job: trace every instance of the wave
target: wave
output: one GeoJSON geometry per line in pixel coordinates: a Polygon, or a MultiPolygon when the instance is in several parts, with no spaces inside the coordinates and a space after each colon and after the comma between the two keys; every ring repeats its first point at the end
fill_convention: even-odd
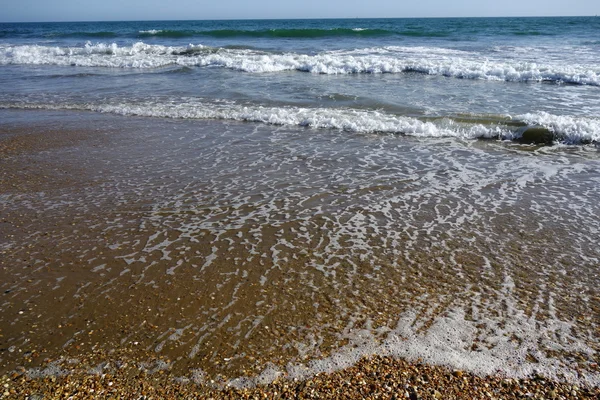
{"type": "Polygon", "coordinates": [[[9,37],[28,36],[33,34],[34,32],[33,31],[29,29],[15,28],[6,28],[8,29],[4,29],[0,30],[0,38],[9,37]]]}
{"type": "Polygon", "coordinates": [[[557,35],[549,32],[531,31],[513,31],[512,34],[516,36],[554,36],[557,35]]]}
{"type": "Polygon", "coordinates": [[[0,47],[0,65],[16,64],[31,65],[52,65],[119,68],[158,68],[175,65],[187,67],[219,67],[251,73],[298,71],[316,74],[368,74],[391,73],[418,73],[464,79],[491,80],[513,82],[550,82],[600,86],[600,66],[575,62],[549,60],[547,64],[508,59],[504,60],[489,60],[474,53],[451,51],[446,49],[415,47],[388,47],[348,51],[331,51],[312,55],[293,53],[283,54],[247,49],[214,48],[200,45],[196,46],[176,47],[147,44],[139,42],[131,46],[119,46],[115,44],[87,44],[82,47],[56,47],[33,45],[6,47],[0,47]]]}
{"type": "MultiPolygon", "coordinates": [[[[448,31],[430,31],[410,30],[406,30],[402,31],[394,32],[400,36],[415,37],[428,37],[437,38],[448,37],[452,36],[452,32],[448,31]]],[[[464,38],[460,39],[464,41],[464,38]]]]}
{"type": "Polygon", "coordinates": [[[57,33],[49,33],[42,36],[45,38],[75,38],[79,37],[86,38],[115,38],[120,35],[116,33],[111,31],[98,31],[96,32],[79,32],[57,33]]]}
{"type": "Polygon", "coordinates": [[[365,37],[382,36],[400,34],[399,32],[381,29],[341,28],[334,28],[330,29],[283,29],[249,30],[224,29],[214,30],[147,30],[138,32],[140,37],[153,36],[175,38],[201,36],[220,38],[251,37],[254,38],[307,38],[346,37],[365,37]]]}
{"type": "MultiPolygon", "coordinates": [[[[224,29],[209,30],[177,29],[155,29],[141,30],[137,32],[115,32],[109,31],[91,32],[85,31],[63,32],[50,32],[43,35],[43,37],[60,38],[105,38],[109,37],[140,38],[156,37],[161,38],[179,38],[206,37],[226,39],[231,38],[270,38],[274,39],[281,38],[311,39],[343,37],[366,38],[391,36],[406,37],[428,37],[439,38],[448,37],[454,34],[450,31],[440,31],[413,29],[395,30],[368,28],[341,28],[319,29],[297,28],[299,29],[274,29],[252,30],[224,29]]],[[[24,32],[0,31],[0,37],[23,36],[24,32]]]]}
{"type": "Polygon", "coordinates": [[[32,109],[89,111],[121,115],[178,119],[221,120],[262,123],[272,125],[304,127],[362,133],[386,133],[428,138],[452,137],[460,139],[493,139],[521,141],[528,130],[532,130],[542,134],[545,138],[541,142],[547,142],[546,138],[550,137],[552,142],[568,144],[577,144],[600,143],[600,118],[565,116],[559,116],[546,113],[528,114],[513,117],[505,116],[500,117],[486,116],[468,118],[462,117],[445,117],[425,119],[391,114],[378,111],[332,108],[270,107],[255,105],[244,105],[226,101],[210,102],[187,98],[178,102],[161,99],[150,101],[125,103],[121,102],[95,104],[89,103],[81,104],[65,102],[36,103],[32,102],[0,102],[0,109],[32,109]]]}
{"type": "MultiPolygon", "coordinates": [[[[417,29],[395,30],[364,28],[305,29],[275,29],[253,30],[221,29],[212,30],[168,29],[155,29],[141,30],[136,33],[116,32],[107,31],[97,32],[78,31],[74,32],[53,32],[45,34],[44,37],[61,38],[73,38],[77,37],[86,38],[107,38],[111,37],[142,38],[156,37],[161,38],[169,38],[206,37],[227,39],[228,38],[283,38],[312,39],[336,37],[375,37],[394,36],[417,37],[449,37],[452,32],[421,30],[417,29]]],[[[13,36],[13,32],[0,31],[0,37],[13,36]]]]}
{"type": "Polygon", "coordinates": [[[158,37],[177,38],[192,37],[197,35],[197,31],[189,30],[157,30],[153,29],[151,30],[145,30],[139,31],[137,36],[141,38],[150,37],[154,37],[152,36],[158,37]]]}
{"type": "Polygon", "coordinates": [[[337,37],[367,37],[390,36],[425,37],[448,37],[452,33],[443,31],[411,30],[404,30],[400,31],[381,29],[355,28],[333,28],[331,29],[279,29],[257,30],[239,30],[231,29],[209,30],[147,30],[139,31],[139,37],[148,37],[153,36],[160,37],[175,38],[201,36],[220,38],[248,37],[253,38],[296,38],[301,39],[337,37]]]}
{"type": "Polygon", "coordinates": [[[152,30],[143,30],[139,31],[139,34],[146,35],[155,35],[160,33],[164,31],[162,30],[150,29],[152,30]]]}

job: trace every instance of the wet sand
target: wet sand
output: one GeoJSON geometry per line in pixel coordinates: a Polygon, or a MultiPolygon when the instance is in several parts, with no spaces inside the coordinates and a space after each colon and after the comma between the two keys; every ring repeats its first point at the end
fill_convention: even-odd
{"type": "MultiPolygon", "coordinates": [[[[540,390],[547,396],[597,396],[598,391],[573,393],[573,382],[597,382],[600,307],[597,275],[591,274],[598,256],[593,225],[569,223],[568,211],[549,212],[521,208],[526,200],[543,208],[548,194],[562,195],[562,187],[548,186],[525,193],[518,204],[500,214],[476,219],[478,204],[460,198],[472,196],[449,175],[453,168],[427,171],[423,160],[424,173],[408,164],[402,175],[396,159],[368,165],[369,156],[353,158],[368,143],[378,149],[380,137],[339,140],[310,130],[281,131],[250,124],[186,123],[77,114],[45,113],[43,123],[23,123],[17,111],[0,128],[1,263],[0,370],[13,394],[46,393],[52,398],[73,385],[82,385],[79,396],[89,395],[90,384],[107,396],[136,395],[174,396],[178,393],[241,397],[244,389],[211,389],[213,383],[241,387],[281,380],[261,389],[275,396],[288,386],[289,393],[335,397],[335,388],[359,399],[363,384],[354,382],[360,370],[371,392],[382,391],[382,396],[433,396],[457,389],[456,399],[478,386],[477,396],[485,396],[486,382],[500,398],[540,390]],[[500,353],[493,353],[495,336],[512,335],[516,353],[527,351],[509,370],[520,376],[536,369],[526,363],[540,364],[539,380],[506,382],[503,377],[482,379],[465,372],[468,386],[450,369],[427,366],[438,362],[433,332],[448,332],[448,347],[469,348],[457,364],[484,374],[487,355],[492,371],[500,353]],[[566,232],[579,252],[561,251],[557,233],[566,232]],[[427,360],[417,367],[418,352],[393,341],[415,342],[427,360]],[[427,192],[432,182],[444,182],[445,198],[427,192]],[[396,209],[373,208],[380,198],[387,198],[396,209]],[[462,335],[463,324],[471,324],[464,334],[471,342],[449,343],[462,335]],[[363,355],[388,353],[394,357],[371,357],[351,367],[363,355]],[[538,332],[540,349],[526,343],[538,332]],[[384,375],[368,375],[375,366],[387,371],[384,375]],[[416,381],[422,375],[432,375],[427,384],[416,381]],[[330,358],[330,363],[321,367],[314,361],[330,358]],[[306,148],[293,149],[303,141],[311,139],[306,148]],[[498,323],[480,316],[501,317],[498,323]],[[311,379],[320,369],[330,372],[311,379]]],[[[521,193],[504,194],[501,181],[483,188],[476,196],[491,193],[503,202],[521,193]]],[[[595,197],[592,180],[577,182],[582,204],[595,197]]],[[[486,153],[501,160],[498,149],[481,147],[472,154],[486,153]]],[[[436,160],[415,141],[413,152],[424,151],[434,165],[436,160]]],[[[575,174],[586,169],[586,160],[572,168],[575,174]]],[[[579,212],[583,220],[596,212],[591,209],[579,212]]],[[[533,181],[546,179],[531,172],[533,181]]]]}
{"type": "Polygon", "coordinates": [[[211,383],[199,385],[192,381],[174,381],[167,371],[149,373],[131,366],[108,367],[94,374],[78,373],[62,376],[29,378],[18,374],[3,378],[4,396],[19,398],[70,398],[74,399],[97,398],[149,399],[154,398],[174,398],[271,399],[301,398],[350,399],[484,399],[600,399],[600,388],[593,389],[555,382],[539,377],[532,379],[514,379],[491,376],[483,378],[466,372],[388,358],[373,357],[363,359],[353,367],[328,374],[318,374],[303,381],[279,379],[269,384],[246,389],[226,388],[216,388],[211,383]]]}

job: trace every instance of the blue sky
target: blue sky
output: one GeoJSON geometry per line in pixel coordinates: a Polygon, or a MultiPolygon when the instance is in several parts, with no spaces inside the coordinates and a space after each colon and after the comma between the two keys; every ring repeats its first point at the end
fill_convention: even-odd
{"type": "Polygon", "coordinates": [[[600,15],[600,0],[474,0],[422,0],[416,1],[386,0],[372,0],[356,2],[345,0],[308,0],[296,1],[274,0],[114,0],[89,1],[80,0],[0,0],[0,21],[7,22],[34,21],[146,20],[185,19],[306,18],[438,17],[505,16],[600,15]]]}

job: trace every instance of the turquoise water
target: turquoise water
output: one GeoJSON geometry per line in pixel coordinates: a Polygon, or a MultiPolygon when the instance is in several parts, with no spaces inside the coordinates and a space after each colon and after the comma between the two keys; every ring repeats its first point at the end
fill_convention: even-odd
{"type": "Polygon", "coordinates": [[[600,139],[600,19],[593,17],[556,18],[359,19],[319,20],[175,21],[0,24],[0,108],[72,109],[167,118],[245,120],[262,123],[364,132],[384,132],[439,137],[519,139],[526,126],[543,126],[560,143],[592,143],[600,139]]]}

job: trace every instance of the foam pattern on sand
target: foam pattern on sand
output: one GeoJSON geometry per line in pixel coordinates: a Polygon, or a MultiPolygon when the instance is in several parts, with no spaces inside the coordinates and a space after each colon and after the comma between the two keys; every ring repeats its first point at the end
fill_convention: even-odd
{"type": "MultiPolygon", "coordinates": [[[[581,342],[572,334],[573,324],[568,321],[560,321],[556,316],[540,321],[519,309],[511,292],[514,285],[508,275],[501,295],[506,305],[502,323],[488,319],[482,321],[469,319],[462,308],[452,308],[444,315],[435,319],[432,325],[425,331],[420,331],[422,324],[418,322],[416,311],[412,311],[400,316],[398,325],[384,334],[374,335],[372,331],[365,329],[344,333],[350,343],[328,357],[303,364],[289,363],[285,369],[268,366],[256,379],[240,378],[229,381],[227,385],[240,388],[269,383],[281,377],[303,380],[319,373],[329,373],[350,367],[358,362],[361,358],[375,355],[388,356],[469,371],[484,376],[501,374],[508,377],[525,378],[542,375],[554,380],[582,383],[594,387],[600,386],[600,376],[596,373],[580,371],[545,354],[540,348],[550,348],[556,351],[576,351],[594,358],[597,352],[581,342]],[[485,335],[480,332],[480,324],[485,325],[485,335]]],[[[477,297],[473,307],[495,308],[495,306],[477,297]]]]}
{"type": "MultiPolygon", "coordinates": [[[[232,379],[245,374],[241,370],[261,371],[272,363],[260,379],[266,381],[281,372],[294,376],[345,366],[368,353],[390,354],[487,373],[523,376],[534,372],[584,384],[598,385],[598,292],[600,179],[597,154],[591,150],[554,147],[537,150],[503,143],[369,134],[216,121],[127,119],[116,124],[113,116],[97,115],[99,127],[118,125],[114,146],[81,148],[71,142],[64,149],[32,154],[33,162],[72,162],[73,177],[50,165],[56,179],[78,180],[77,170],[85,168],[84,185],[46,185],[29,191],[12,189],[0,195],[3,218],[21,226],[29,246],[18,236],[8,237],[2,247],[12,268],[0,285],[7,298],[5,318],[10,318],[10,354],[26,354],[38,334],[45,345],[51,328],[60,325],[59,347],[65,351],[97,337],[130,349],[140,349],[203,369],[209,378],[219,374],[232,379]],[[61,323],[65,313],[83,325],[70,328],[61,323]],[[128,310],[125,317],[115,312],[115,304],[128,310]],[[82,251],[81,241],[95,245],[82,251]]],[[[106,139],[100,128],[88,131],[94,141],[106,139]]],[[[8,169],[22,177],[39,169],[8,169]]],[[[63,131],[65,120],[62,112],[59,127],[63,131]]],[[[20,178],[19,185],[32,180],[20,178]]]]}

